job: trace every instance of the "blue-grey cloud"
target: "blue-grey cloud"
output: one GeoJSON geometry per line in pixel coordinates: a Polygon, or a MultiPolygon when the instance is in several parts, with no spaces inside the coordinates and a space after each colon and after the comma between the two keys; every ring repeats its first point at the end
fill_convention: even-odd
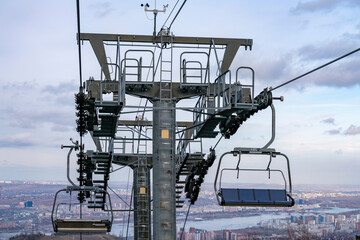
{"type": "Polygon", "coordinates": [[[76,92],[78,89],[78,85],[73,81],[69,82],[62,82],[55,86],[53,85],[48,85],[42,88],[42,91],[45,92],[50,93],[55,95],[59,95],[65,93],[72,92],[76,92]]]}
{"type": "Polygon", "coordinates": [[[314,45],[308,45],[301,47],[298,51],[298,56],[301,60],[310,61],[327,59],[331,59],[339,57],[349,52],[358,48],[359,48],[359,43],[358,39],[355,41],[350,41],[344,37],[340,39],[332,41],[314,45]]]}
{"type": "MultiPolygon", "coordinates": [[[[257,81],[262,82],[268,85],[270,81],[274,86],[278,83],[282,83],[281,79],[290,72],[292,72],[292,64],[294,56],[293,53],[288,53],[276,58],[268,59],[249,59],[247,65],[252,66],[256,73],[256,77],[257,81]]],[[[237,64],[232,64],[235,65],[237,64]]]]}
{"type": "Polygon", "coordinates": [[[0,148],[16,148],[29,147],[33,146],[37,144],[37,140],[33,139],[31,135],[26,133],[21,133],[23,134],[18,134],[13,136],[5,137],[0,138],[0,148]]]}
{"type": "Polygon", "coordinates": [[[75,109],[71,112],[64,110],[66,109],[61,109],[61,111],[54,109],[34,109],[20,110],[12,108],[7,108],[6,113],[7,111],[7,117],[1,117],[4,119],[9,121],[9,126],[27,129],[35,129],[42,126],[44,124],[49,123],[55,126],[61,126],[65,127],[69,126],[73,126],[75,122],[75,109]]]}
{"type": "Polygon", "coordinates": [[[339,155],[340,155],[344,152],[340,149],[339,149],[334,152],[339,155]]]}
{"type": "MultiPolygon", "coordinates": [[[[349,87],[360,84],[359,78],[360,72],[359,63],[360,65],[360,52],[357,52],[351,55],[323,68],[300,80],[301,83],[298,83],[297,86],[305,86],[309,84],[324,86],[349,87]]],[[[297,58],[303,66],[309,66],[308,68],[304,67],[303,73],[313,69],[318,66],[320,66],[349,52],[359,48],[360,44],[359,39],[348,38],[346,33],[341,36],[341,37],[335,40],[315,44],[317,45],[306,45],[300,48],[296,53],[297,58]]],[[[291,67],[295,73],[295,67],[291,67]]],[[[298,64],[293,66],[299,66],[298,64]]]]}
{"type": "Polygon", "coordinates": [[[315,84],[322,86],[345,87],[351,87],[356,85],[360,85],[360,78],[359,80],[360,72],[360,58],[356,58],[354,59],[344,60],[326,68],[321,70],[311,77],[310,81],[315,84]]]}
{"type": "Polygon", "coordinates": [[[360,134],[360,126],[351,125],[347,130],[345,130],[344,134],[347,135],[356,135],[360,134]]]}
{"type": "Polygon", "coordinates": [[[38,86],[37,82],[35,81],[23,81],[21,82],[7,82],[0,85],[0,88],[4,91],[18,91],[16,92],[23,91],[28,91],[32,90],[38,86]]]}
{"type": "Polygon", "coordinates": [[[299,14],[309,12],[329,12],[340,6],[349,7],[353,8],[356,7],[360,7],[360,1],[356,0],[312,0],[308,1],[300,1],[295,8],[291,9],[291,13],[295,14],[299,14]]]}
{"type": "Polygon", "coordinates": [[[332,130],[327,131],[324,133],[331,135],[340,135],[341,133],[341,129],[334,129],[332,130]]]}
{"type": "Polygon", "coordinates": [[[333,118],[328,118],[321,121],[323,123],[332,124],[330,125],[335,125],[335,119],[333,118]]]}
{"type": "Polygon", "coordinates": [[[114,9],[113,7],[112,7],[110,2],[104,2],[102,3],[89,5],[91,6],[89,7],[95,10],[94,14],[96,18],[102,18],[108,15],[115,10],[114,9]]]}

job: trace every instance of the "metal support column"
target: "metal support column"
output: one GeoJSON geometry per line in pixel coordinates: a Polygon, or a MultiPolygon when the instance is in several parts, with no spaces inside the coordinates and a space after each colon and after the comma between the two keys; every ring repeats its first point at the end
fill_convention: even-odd
{"type": "Polygon", "coordinates": [[[163,240],[176,239],[176,212],[175,183],[176,179],[175,164],[175,125],[176,121],[175,114],[175,101],[165,101],[155,100],[153,103],[154,108],[153,115],[153,211],[153,226],[154,238],[152,239],[163,240]]]}

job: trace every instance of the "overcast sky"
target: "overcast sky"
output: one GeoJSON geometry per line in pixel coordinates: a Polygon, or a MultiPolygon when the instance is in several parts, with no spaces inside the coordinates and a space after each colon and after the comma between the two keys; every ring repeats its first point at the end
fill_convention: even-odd
{"type": "MultiPolygon", "coordinates": [[[[69,137],[78,138],[75,130],[74,95],[78,88],[78,60],[76,40],[76,1],[37,0],[33,1],[17,0],[0,1],[0,110],[0,180],[65,180],[66,151],[60,149],[60,144],[67,144],[69,137]]],[[[319,0],[295,1],[273,0],[232,0],[220,1],[188,0],[172,29],[175,35],[244,38],[254,38],[253,51],[240,50],[232,65],[231,70],[243,65],[252,66],[256,72],[256,93],[260,92],[264,87],[275,86],[326,62],[360,47],[360,0],[319,0]]],[[[359,184],[360,152],[360,52],[278,90],[274,91],[274,96],[285,96],[285,102],[276,102],[277,120],[277,135],[273,147],[290,157],[294,184],[307,183],[334,183],[359,184]]],[[[152,22],[140,6],[143,1],[103,1],[87,0],[81,2],[81,32],[137,34],[152,34],[152,22]]],[[[266,110],[257,114],[246,122],[231,140],[223,141],[218,145],[218,155],[235,147],[262,147],[270,136],[270,111],[266,110]]],[[[94,75],[99,75],[100,71],[91,59],[83,58],[84,78],[94,75]]],[[[158,7],[168,3],[171,10],[176,0],[157,1],[158,7]]],[[[91,49],[84,46],[84,56],[91,56],[91,49]]],[[[163,23],[167,15],[159,14],[158,22],[163,23]]],[[[212,182],[213,168],[206,180],[212,182]]],[[[150,0],[150,8],[155,7],[150,0]]],[[[203,147],[208,149],[212,143],[203,147]]]]}

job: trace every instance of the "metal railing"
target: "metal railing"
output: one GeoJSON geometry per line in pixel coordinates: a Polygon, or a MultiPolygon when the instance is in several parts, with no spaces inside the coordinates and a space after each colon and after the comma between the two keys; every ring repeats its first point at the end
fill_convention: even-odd
{"type": "Polygon", "coordinates": [[[120,73],[120,66],[114,63],[105,63],[101,68],[100,87],[100,103],[104,102],[103,101],[103,88],[107,89],[106,88],[106,84],[113,84],[114,82],[118,82],[119,86],[118,87],[118,103],[123,102],[124,102],[125,96],[125,83],[120,73]],[[119,73],[118,75],[117,73],[118,77],[115,75],[114,79],[103,79],[103,71],[104,67],[108,67],[109,66],[115,66],[116,70],[117,68],[119,73]]]}
{"type": "Polygon", "coordinates": [[[220,111],[222,107],[223,108],[230,106],[231,94],[232,89],[231,84],[231,72],[232,71],[228,70],[227,71],[223,73],[216,78],[214,82],[213,96],[215,97],[215,108],[219,108],[220,109],[216,111],[220,111]]]}
{"type": "Polygon", "coordinates": [[[236,78],[234,88],[234,99],[233,104],[236,106],[244,105],[245,104],[249,104],[244,95],[243,89],[245,88],[249,88],[251,92],[250,98],[251,100],[251,105],[253,108],[254,104],[254,89],[255,73],[253,69],[251,67],[241,66],[236,71],[236,78]],[[239,71],[243,69],[246,69],[251,71],[252,78],[251,84],[244,84],[240,82],[239,77],[239,71]]]}
{"type": "Polygon", "coordinates": [[[204,95],[202,95],[198,100],[196,104],[195,105],[193,116],[193,123],[195,127],[194,132],[195,130],[195,133],[199,131],[199,128],[200,130],[202,126],[201,124],[206,121],[207,118],[206,109],[207,102],[206,101],[207,97],[204,95]]]}
{"type": "Polygon", "coordinates": [[[135,139],[134,141],[135,132],[128,128],[122,127],[124,128],[118,127],[117,132],[124,132],[130,134],[129,138],[128,136],[127,138],[126,134],[122,134],[122,136],[116,136],[116,138],[114,140],[114,152],[116,153],[120,153],[124,154],[127,153],[127,149],[129,151],[130,149],[130,153],[134,154],[135,152],[135,139]],[[121,150],[120,151],[120,152],[117,151],[121,150]]]}
{"type": "Polygon", "coordinates": [[[150,50],[127,50],[125,53],[124,57],[121,61],[121,70],[124,81],[129,81],[128,77],[132,76],[136,76],[136,81],[140,82],[150,82],[153,83],[154,81],[155,72],[154,65],[154,52],[150,50]],[[145,55],[145,53],[150,53],[150,57],[151,61],[149,65],[143,65],[143,60],[142,60],[145,55]],[[143,53],[144,55],[140,57],[138,58],[140,59],[134,58],[129,58],[127,55],[131,53],[143,53]],[[143,75],[142,72],[144,69],[149,71],[151,77],[150,81],[147,79],[149,74],[148,73],[146,79],[143,79],[143,75]],[[129,72],[126,70],[132,70],[130,69],[135,69],[135,71],[129,72]],[[135,64],[132,64],[128,62],[135,62],[135,64]]]}
{"type": "Polygon", "coordinates": [[[180,86],[188,84],[193,84],[190,82],[188,82],[188,78],[196,78],[200,79],[200,82],[195,83],[198,84],[204,84],[209,82],[210,76],[209,54],[205,52],[190,52],[186,51],[188,52],[182,52],[180,56],[180,86]],[[197,60],[191,60],[187,61],[184,57],[186,55],[205,55],[206,57],[206,63],[204,68],[202,63],[199,59],[199,57],[194,58],[197,60]],[[188,70],[193,72],[197,72],[197,74],[196,75],[188,74],[188,70]],[[196,67],[194,66],[190,67],[186,66],[189,64],[193,65],[195,64],[199,66],[200,67],[196,67]]]}

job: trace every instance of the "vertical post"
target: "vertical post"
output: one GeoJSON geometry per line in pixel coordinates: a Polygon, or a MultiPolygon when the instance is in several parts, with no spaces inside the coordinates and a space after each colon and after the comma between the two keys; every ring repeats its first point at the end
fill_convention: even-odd
{"type": "Polygon", "coordinates": [[[153,103],[154,108],[153,115],[153,211],[153,225],[154,239],[176,239],[176,217],[175,184],[176,180],[175,165],[175,101],[165,101],[155,100],[153,103]]]}

